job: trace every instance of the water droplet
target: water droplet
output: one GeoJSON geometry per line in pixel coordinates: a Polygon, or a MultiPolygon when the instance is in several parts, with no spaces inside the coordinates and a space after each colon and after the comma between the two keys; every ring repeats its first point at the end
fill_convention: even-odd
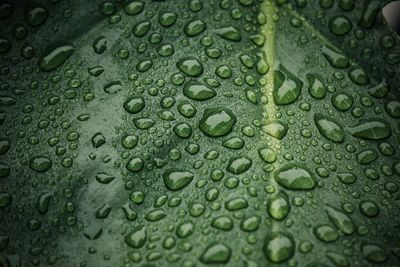
{"type": "Polygon", "coordinates": [[[288,130],[288,126],[284,123],[281,121],[273,121],[271,122],[267,122],[267,124],[266,125],[262,127],[264,132],[265,132],[269,135],[280,140],[284,138],[286,135],[288,130]]]}
{"type": "Polygon", "coordinates": [[[335,108],[341,111],[346,111],[350,109],[352,107],[353,103],[353,98],[349,95],[346,93],[337,93],[332,96],[332,103],[335,108]]]}
{"type": "Polygon", "coordinates": [[[147,239],[147,235],[146,228],[142,225],[143,226],[138,226],[125,236],[125,243],[129,246],[133,248],[139,248],[143,247],[147,239]]]}
{"type": "Polygon", "coordinates": [[[386,261],[387,259],[387,254],[383,248],[379,246],[372,244],[363,244],[361,248],[363,254],[366,260],[367,260],[370,262],[377,263],[381,263],[386,261]]]}
{"type": "Polygon", "coordinates": [[[150,222],[154,222],[159,221],[167,216],[167,214],[161,209],[155,209],[150,211],[145,215],[145,219],[150,222]]]}
{"type": "Polygon", "coordinates": [[[139,1],[134,1],[124,6],[123,11],[124,9],[125,14],[130,15],[136,15],[142,12],[144,8],[144,3],[139,1]]]}
{"type": "Polygon", "coordinates": [[[31,158],[29,162],[29,165],[31,169],[37,172],[45,172],[51,168],[52,166],[52,162],[48,157],[42,156],[35,156],[31,158]]]}
{"type": "Polygon", "coordinates": [[[217,76],[223,79],[226,79],[232,76],[232,72],[231,68],[227,65],[222,65],[218,66],[215,72],[217,76]]]}
{"type": "Polygon", "coordinates": [[[320,75],[316,74],[310,74],[312,73],[306,75],[306,76],[309,82],[309,86],[308,90],[310,95],[315,98],[318,99],[322,99],[325,97],[326,93],[326,88],[323,79],[320,75]]]}
{"type": "Polygon", "coordinates": [[[135,147],[136,147],[137,144],[139,139],[138,136],[134,135],[127,135],[123,137],[122,142],[122,146],[127,149],[131,149],[135,147]]]}
{"type": "Polygon", "coordinates": [[[194,224],[190,222],[184,222],[177,226],[176,232],[177,236],[181,238],[185,238],[191,235],[194,231],[194,224]]]}
{"type": "Polygon", "coordinates": [[[371,201],[362,201],[360,204],[359,208],[361,213],[370,218],[378,216],[380,212],[379,206],[373,202],[371,201]]]}
{"type": "Polygon", "coordinates": [[[132,30],[134,35],[137,37],[142,37],[147,34],[147,33],[150,29],[151,25],[150,21],[142,21],[135,25],[132,30]]]}
{"type": "Polygon", "coordinates": [[[173,25],[176,21],[178,17],[178,15],[176,13],[172,12],[165,12],[161,13],[158,19],[160,24],[165,27],[169,27],[173,25]]]}
{"type": "Polygon", "coordinates": [[[212,220],[211,225],[215,228],[225,231],[230,231],[233,227],[233,220],[230,218],[226,216],[221,216],[212,220]]]}
{"type": "Polygon", "coordinates": [[[358,23],[362,28],[368,29],[372,28],[375,24],[377,16],[378,16],[381,11],[381,2],[379,1],[373,0],[375,1],[362,2],[364,3],[363,8],[363,12],[358,23]]]}
{"type": "Polygon", "coordinates": [[[350,132],[353,136],[369,140],[377,140],[386,138],[390,136],[391,134],[391,129],[389,123],[382,119],[369,119],[367,120],[363,120],[357,125],[349,129],[350,132]]]}
{"type": "Polygon", "coordinates": [[[278,263],[285,262],[293,256],[295,247],[294,240],[289,234],[277,232],[272,232],[266,236],[264,243],[263,250],[264,254],[271,262],[278,263]]]}
{"type": "Polygon", "coordinates": [[[254,215],[243,220],[241,224],[241,229],[246,232],[249,232],[256,231],[259,227],[261,220],[260,216],[254,215]]]}
{"type": "Polygon", "coordinates": [[[138,172],[142,170],[144,166],[144,161],[139,157],[134,157],[130,159],[126,165],[126,167],[129,171],[134,172],[138,172]]]}
{"type": "Polygon", "coordinates": [[[46,50],[48,51],[40,58],[39,62],[39,66],[42,71],[50,71],[55,69],[58,67],[68,59],[72,54],[75,48],[71,45],[63,44],[60,45],[56,45],[46,50]]]}
{"type": "Polygon", "coordinates": [[[227,26],[229,27],[220,28],[215,30],[215,33],[227,40],[232,41],[238,42],[241,41],[241,31],[236,28],[232,26],[227,26]]]}
{"type": "Polygon", "coordinates": [[[325,57],[332,66],[338,68],[347,68],[349,65],[349,58],[345,55],[333,48],[325,45],[323,45],[322,48],[322,52],[325,57]]]}
{"type": "Polygon", "coordinates": [[[360,85],[365,85],[369,83],[370,81],[370,79],[368,75],[363,69],[359,68],[356,68],[349,71],[349,77],[355,84],[360,85]]]}
{"type": "Polygon", "coordinates": [[[203,20],[197,19],[187,23],[184,28],[184,31],[187,36],[192,37],[197,35],[205,31],[206,27],[206,22],[205,24],[203,20]]]}
{"type": "Polygon", "coordinates": [[[226,135],[231,132],[236,122],[236,118],[230,110],[221,108],[214,108],[212,109],[206,109],[203,114],[203,116],[199,123],[199,128],[207,135],[213,137],[217,137],[226,135]]]}
{"type": "Polygon", "coordinates": [[[324,115],[320,114],[315,114],[314,116],[314,120],[318,130],[324,137],[334,142],[340,143],[344,141],[344,137],[345,137],[344,131],[341,125],[339,124],[334,120],[324,115]]]}
{"type": "Polygon", "coordinates": [[[102,133],[98,132],[99,133],[94,134],[91,140],[93,147],[98,148],[104,144],[106,143],[105,137],[104,137],[102,133]]]}
{"type": "Polygon", "coordinates": [[[269,199],[267,205],[267,210],[269,215],[273,218],[277,220],[281,220],[285,219],[288,214],[290,210],[290,203],[289,203],[287,194],[282,191],[277,193],[270,198],[269,199]]]}
{"type": "Polygon", "coordinates": [[[274,71],[274,89],[273,93],[274,101],[277,105],[285,105],[293,103],[300,95],[303,84],[303,82],[295,76],[282,66],[280,66],[280,69],[274,71]]]}
{"type": "Polygon", "coordinates": [[[231,255],[231,248],[226,245],[223,243],[217,242],[219,243],[213,243],[207,246],[207,247],[201,256],[200,260],[204,263],[207,264],[212,264],[225,263],[229,262],[231,255]]]}
{"type": "Polygon", "coordinates": [[[88,73],[93,76],[96,77],[97,77],[103,73],[105,69],[103,69],[105,68],[99,65],[96,66],[88,68],[88,73]]]}
{"type": "Polygon", "coordinates": [[[183,116],[189,118],[193,117],[197,112],[197,111],[193,105],[188,102],[184,101],[186,102],[181,102],[178,106],[178,112],[183,116]]]}
{"type": "Polygon", "coordinates": [[[95,53],[100,54],[102,54],[107,48],[107,39],[103,36],[99,36],[94,40],[93,45],[92,45],[95,52],[95,53]]]}
{"type": "Polygon", "coordinates": [[[179,70],[180,70],[184,73],[189,76],[194,77],[200,76],[203,72],[203,66],[197,59],[192,57],[187,57],[189,58],[184,58],[179,60],[176,64],[179,70]]]}
{"type": "Polygon", "coordinates": [[[248,88],[247,90],[246,88],[246,97],[252,104],[257,105],[258,103],[258,98],[256,94],[252,89],[248,88]]]}
{"type": "Polygon", "coordinates": [[[339,235],[331,226],[327,225],[322,225],[315,228],[314,231],[315,236],[320,240],[327,243],[336,241],[339,237],[339,235]]]}
{"type": "Polygon", "coordinates": [[[10,172],[10,168],[11,169],[9,165],[5,163],[1,162],[0,163],[0,178],[4,178],[9,176],[10,172]]]}
{"type": "Polygon", "coordinates": [[[139,64],[136,65],[136,69],[140,72],[145,72],[149,70],[153,65],[153,61],[151,60],[146,60],[148,59],[144,60],[143,60],[137,63],[139,64]]]}
{"type": "Polygon", "coordinates": [[[365,165],[370,163],[377,159],[378,155],[378,153],[374,150],[370,149],[366,149],[357,154],[357,161],[361,164],[365,165]]]}
{"type": "MultiPolygon", "coordinates": [[[[350,265],[346,257],[340,254],[339,254],[332,252],[327,252],[326,254],[327,258],[329,258],[336,266],[341,267],[346,267],[350,266],[350,265]]],[[[342,2],[345,1],[347,0],[342,0],[342,2]]]]}
{"type": "Polygon", "coordinates": [[[126,100],[123,105],[124,109],[131,114],[135,114],[139,112],[144,109],[145,105],[145,103],[143,97],[137,96],[133,96],[135,97],[131,97],[126,100]]]}
{"type": "Polygon", "coordinates": [[[191,81],[187,82],[184,86],[183,90],[183,94],[187,97],[193,100],[202,101],[204,101],[213,98],[217,94],[214,89],[210,88],[207,86],[196,81],[191,81]]]}
{"type": "Polygon", "coordinates": [[[2,208],[6,207],[11,204],[13,198],[12,198],[11,194],[10,194],[6,192],[0,192],[0,208],[2,208]]]}
{"type": "Polygon", "coordinates": [[[302,190],[313,189],[315,186],[315,178],[310,172],[305,169],[293,164],[288,164],[283,167],[276,172],[274,176],[275,180],[282,186],[287,189],[292,190],[302,190]]]}
{"type": "Polygon", "coordinates": [[[163,179],[165,184],[167,188],[173,191],[176,191],[181,189],[185,187],[193,180],[194,176],[193,172],[175,169],[170,169],[166,171],[165,171],[163,175],[163,179]]]}
{"type": "Polygon", "coordinates": [[[110,213],[112,208],[111,207],[109,204],[104,204],[96,211],[95,216],[98,219],[103,219],[107,218],[110,213]]]}
{"type": "Polygon", "coordinates": [[[97,172],[95,179],[96,177],[96,181],[102,184],[108,184],[112,182],[115,178],[115,176],[108,174],[104,172],[99,172],[98,174],[97,172]]]}
{"type": "Polygon", "coordinates": [[[268,148],[260,148],[258,151],[259,157],[264,161],[267,163],[272,163],[276,161],[277,160],[277,156],[275,152],[272,149],[268,148]]]}
{"type": "Polygon", "coordinates": [[[340,181],[345,184],[350,184],[354,183],[357,179],[357,176],[355,174],[348,172],[341,172],[343,173],[338,173],[337,176],[340,181]]]}
{"type": "Polygon", "coordinates": [[[343,232],[348,235],[350,235],[354,232],[354,227],[353,223],[349,217],[343,213],[331,207],[327,206],[326,205],[325,210],[329,218],[336,227],[338,228],[343,232]]]}
{"type": "Polygon", "coordinates": [[[0,106],[11,106],[15,105],[17,101],[16,100],[14,97],[4,96],[0,96],[0,106]]]}
{"type": "Polygon", "coordinates": [[[46,20],[48,16],[48,12],[46,8],[42,5],[38,3],[34,2],[28,2],[24,10],[24,17],[27,23],[32,26],[39,26],[43,24],[46,20]]]}
{"type": "Polygon", "coordinates": [[[11,146],[11,142],[9,138],[0,138],[0,155],[2,155],[6,154],[9,150],[11,146]]]}
{"type": "Polygon", "coordinates": [[[247,157],[234,157],[236,158],[231,158],[228,165],[227,170],[228,171],[232,173],[237,175],[242,173],[246,171],[251,167],[252,163],[251,159],[250,159],[247,157]]]}
{"type": "Polygon", "coordinates": [[[175,50],[172,44],[165,44],[161,46],[158,51],[159,55],[163,57],[167,57],[173,55],[175,52],[175,50]]]}
{"type": "Polygon", "coordinates": [[[153,119],[147,118],[141,118],[137,119],[134,119],[133,121],[135,126],[139,129],[143,130],[147,129],[151,127],[155,124],[155,121],[153,119]]]}
{"type": "Polygon", "coordinates": [[[173,130],[176,135],[182,138],[186,138],[190,137],[192,133],[192,129],[190,125],[186,123],[179,123],[174,126],[173,130]]]}
{"type": "Polygon", "coordinates": [[[351,20],[344,16],[340,15],[339,16],[333,17],[329,22],[329,27],[333,34],[334,33],[336,35],[341,36],[346,34],[351,31],[351,30],[353,26],[351,22],[351,20]]]}
{"type": "Polygon", "coordinates": [[[388,84],[387,83],[385,79],[383,79],[382,82],[373,87],[369,89],[368,90],[369,94],[374,97],[377,98],[382,98],[386,96],[390,89],[388,84]]]}
{"type": "Polygon", "coordinates": [[[245,199],[241,197],[240,197],[229,200],[225,204],[225,208],[230,211],[234,211],[246,208],[248,207],[248,201],[245,199]]]}
{"type": "Polygon", "coordinates": [[[189,211],[190,215],[194,217],[198,217],[202,215],[205,211],[205,207],[202,203],[196,202],[189,205],[189,211]]]}
{"type": "Polygon", "coordinates": [[[400,102],[398,101],[389,101],[385,106],[385,108],[388,114],[392,117],[398,119],[396,118],[400,118],[400,102]]]}

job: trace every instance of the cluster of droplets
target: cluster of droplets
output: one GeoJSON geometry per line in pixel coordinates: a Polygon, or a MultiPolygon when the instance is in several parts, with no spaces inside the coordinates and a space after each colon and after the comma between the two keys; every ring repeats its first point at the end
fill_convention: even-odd
{"type": "MultiPolygon", "coordinates": [[[[52,43],[38,55],[31,45],[17,41],[29,38],[30,28],[34,32],[49,23],[51,10],[41,3],[27,4],[24,8],[24,23],[15,23],[12,36],[0,39],[0,52],[11,63],[0,70],[7,80],[1,83],[0,107],[8,111],[0,112],[0,125],[9,129],[0,138],[0,177],[8,186],[0,192],[1,221],[8,225],[0,234],[0,250],[10,262],[18,246],[16,233],[30,231],[26,239],[31,245],[29,251],[20,253],[33,264],[63,264],[64,253],[54,254],[50,250],[58,245],[67,248],[69,242],[82,249],[73,260],[85,266],[104,261],[123,263],[127,266],[142,264],[194,267],[198,260],[203,264],[235,264],[243,261],[246,266],[261,266],[263,262],[301,266],[304,260],[314,256],[316,261],[307,262],[307,267],[322,266],[325,259],[337,266],[363,266],[362,258],[371,263],[388,262],[390,248],[398,256],[399,247],[385,246],[378,236],[389,215],[399,215],[391,203],[399,188],[395,177],[400,175],[400,165],[396,151],[400,102],[391,97],[394,90],[386,80],[378,82],[334,45],[316,37],[290,6],[282,6],[282,16],[272,15],[264,9],[274,9],[271,1],[239,0],[204,1],[192,0],[177,3],[169,1],[105,1],[95,8],[94,14],[107,18],[83,37],[71,42],[59,41],[52,43]],[[304,56],[304,68],[292,66],[282,59],[280,65],[269,65],[266,51],[272,48],[265,30],[272,24],[286,26],[293,50],[304,56]],[[16,54],[15,47],[21,47],[20,56],[36,67],[20,67],[32,81],[22,78],[21,88],[11,89],[18,79],[11,64],[21,61],[16,54]],[[340,251],[314,249],[320,242],[336,244],[340,251]],[[26,214],[26,218],[4,218],[15,211],[26,214]],[[304,48],[305,44],[316,47],[317,52],[304,48]],[[48,241],[52,230],[57,241],[48,241]],[[102,246],[108,241],[115,247],[102,246]],[[380,193],[379,201],[371,198],[380,193]]],[[[366,30],[358,31],[349,16],[337,15],[327,19],[329,31],[336,36],[347,36],[353,29],[357,39],[362,40],[366,30]]],[[[371,1],[362,12],[357,26],[369,30],[375,24],[377,1],[371,1]]],[[[16,8],[7,3],[0,6],[0,19],[8,19],[16,8]]],[[[355,8],[355,1],[339,0],[337,5],[342,10],[350,12],[355,8]]],[[[394,38],[386,35],[380,38],[380,45],[388,50],[394,46],[394,38]]],[[[335,1],[318,1],[318,10],[330,10],[335,1]]],[[[384,57],[389,65],[396,65],[397,56],[390,52],[384,57]]],[[[304,9],[306,1],[296,0],[296,7],[304,9]]],[[[66,18],[73,16],[67,8],[62,15],[66,18]]],[[[325,17],[322,11],[317,13],[317,18],[325,17]]],[[[357,42],[350,42],[354,50],[357,42]]]]}

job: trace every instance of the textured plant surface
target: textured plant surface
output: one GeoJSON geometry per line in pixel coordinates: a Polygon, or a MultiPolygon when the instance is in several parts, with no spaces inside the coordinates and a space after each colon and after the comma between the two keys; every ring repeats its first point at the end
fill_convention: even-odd
{"type": "Polygon", "coordinates": [[[34,2],[18,1],[0,2],[0,266],[244,266],[355,267],[400,265],[399,199],[400,155],[399,120],[400,116],[399,85],[400,39],[383,21],[381,9],[388,1],[346,0],[204,0],[128,1],[39,0],[34,2]]]}

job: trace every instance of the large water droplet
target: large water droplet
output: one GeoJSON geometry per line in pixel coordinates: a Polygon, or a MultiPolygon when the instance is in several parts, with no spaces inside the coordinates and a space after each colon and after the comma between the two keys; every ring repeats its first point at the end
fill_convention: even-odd
{"type": "Polygon", "coordinates": [[[332,103],[335,108],[341,111],[346,111],[350,109],[352,107],[353,103],[353,98],[349,95],[346,93],[337,93],[332,96],[332,103]]]}
{"type": "Polygon", "coordinates": [[[287,194],[282,191],[272,196],[268,201],[267,206],[267,210],[270,216],[275,219],[277,220],[281,220],[285,219],[288,214],[290,210],[290,203],[289,203],[287,194]]]}
{"type": "Polygon", "coordinates": [[[340,68],[347,68],[349,65],[349,58],[345,55],[341,53],[335,49],[331,47],[324,45],[322,48],[322,52],[325,57],[333,67],[340,68]]]}
{"type": "Polygon", "coordinates": [[[370,119],[361,121],[359,124],[349,129],[350,132],[353,136],[369,140],[378,140],[386,138],[390,136],[391,134],[391,128],[387,121],[380,119],[376,118],[378,119],[370,119]]]}
{"type": "Polygon", "coordinates": [[[328,215],[329,219],[331,220],[333,224],[343,232],[348,235],[352,234],[354,230],[353,222],[351,220],[347,215],[331,207],[327,206],[326,205],[325,210],[328,215]]]}
{"type": "Polygon", "coordinates": [[[217,137],[226,135],[231,132],[236,122],[236,118],[234,114],[230,110],[221,108],[216,108],[212,109],[206,109],[203,114],[203,116],[199,123],[199,128],[207,135],[213,137],[217,137]]]}
{"type": "Polygon", "coordinates": [[[289,234],[277,232],[273,232],[268,235],[265,239],[263,249],[264,254],[266,258],[275,263],[278,263],[286,261],[292,257],[294,253],[295,244],[293,238],[289,234]]]}
{"type": "Polygon", "coordinates": [[[386,261],[387,259],[387,254],[383,248],[379,246],[372,244],[363,244],[361,248],[363,254],[366,260],[367,260],[370,262],[377,263],[381,263],[386,261]]]}
{"type": "Polygon", "coordinates": [[[277,105],[285,105],[293,103],[300,95],[303,82],[285,68],[282,66],[280,66],[280,69],[274,71],[274,89],[273,93],[274,101],[277,105]]]}
{"type": "Polygon", "coordinates": [[[184,28],[184,31],[187,36],[192,37],[197,35],[205,31],[206,27],[206,23],[199,19],[197,19],[187,23],[184,28]]]}
{"type": "Polygon", "coordinates": [[[327,225],[320,225],[315,228],[314,231],[315,236],[320,240],[328,243],[336,241],[339,237],[339,234],[331,226],[327,225]]]}
{"type": "Polygon", "coordinates": [[[176,13],[172,12],[164,12],[160,14],[159,19],[158,19],[160,24],[165,27],[169,27],[173,25],[176,21],[178,17],[178,15],[176,13]]]}
{"type": "Polygon", "coordinates": [[[184,222],[180,224],[179,224],[176,230],[176,232],[177,236],[181,238],[185,238],[193,234],[194,230],[194,224],[191,222],[184,222]]]}
{"type": "Polygon", "coordinates": [[[314,116],[314,120],[318,130],[324,137],[334,142],[340,143],[344,141],[345,134],[343,129],[342,126],[332,119],[324,115],[320,114],[315,114],[314,116]]]}
{"type": "Polygon", "coordinates": [[[165,184],[167,188],[173,191],[176,191],[181,189],[185,187],[193,180],[194,176],[193,172],[176,169],[170,169],[166,171],[165,171],[163,175],[163,179],[165,184]]]}
{"type": "Polygon", "coordinates": [[[284,138],[285,137],[288,130],[288,127],[284,122],[280,121],[273,121],[269,122],[266,122],[266,125],[262,127],[263,131],[267,133],[269,135],[280,140],[284,138]]]}
{"type": "Polygon", "coordinates": [[[207,246],[200,259],[203,263],[207,264],[211,264],[226,263],[230,260],[231,254],[231,248],[226,245],[226,244],[218,242],[219,243],[213,243],[207,246]]]}
{"type": "Polygon", "coordinates": [[[124,109],[131,114],[135,114],[141,111],[145,107],[145,103],[143,97],[137,96],[133,96],[135,97],[131,97],[126,100],[123,105],[124,109]]]}
{"type": "Polygon", "coordinates": [[[41,70],[46,71],[50,71],[55,69],[67,60],[72,54],[74,50],[74,48],[72,45],[62,44],[48,49],[46,53],[43,55],[39,61],[39,66],[41,70]]]}
{"type": "Polygon", "coordinates": [[[231,230],[233,227],[233,220],[230,218],[226,216],[221,216],[216,218],[211,222],[211,226],[212,226],[215,228],[220,230],[227,231],[231,230]]]}
{"type": "Polygon", "coordinates": [[[213,98],[216,94],[215,90],[207,86],[196,81],[188,81],[184,86],[183,90],[183,94],[192,100],[203,101],[213,98]]]}
{"type": "Polygon", "coordinates": [[[232,41],[238,42],[241,41],[241,31],[236,28],[232,26],[227,26],[229,27],[220,28],[215,30],[216,34],[227,40],[232,41]]]}
{"type": "Polygon", "coordinates": [[[147,235],[146,228],[142,225],[143,226],[139,226],[134,229],[125,236],[125,243],[131,247],[136,249],[139,248],[143,247],[146,241],[147,237],[147,235]]]}
{"type": "Polygon", "coordinates": [[[336,35],[341,36],[347,34],[351,30],[353,26],[351,22],[347,17],[339,15],[340,16],[333,17],[329,22],[329,27],[332,33],[333,33],[336,35]]]}
{"type": "Polygon", "coordinates": [[[132,16],[132,15],[136,15],[142,12],[144,8],[144,3],[139,1],[134,1],[124,6],[123,11],[124,9],[125,14],[132,16]]]}
{"type": "Polygon", "coordinates": [[[179,60],[176,64],[176,65],[180,71],[181,70],[184,73],[189,76],[194,77],[200,76],[203,72],[203,67],[202,63],[195,58],[191,57],[187,57],[189,58],[184,58],[179,60]]]}
{"type": "Polygon", "coordinates": [[[232,173],[237,175],[242,173],[246,171],[250,168],[252,164],[252,160],[250,158],[246,157],[234,157],[236,158],[231,158],[228,165],[227,170],[228,171],[232,173]]]}
{"type": "Polygon", "coordinates": [[[48,170],[52,167],[52,162],[50,159],[50,158],[43,156],[35,156],[31,158],[29,162],[29,165],[31,169],[37,172],[44,172],[48,170]]]}
{"type": "Polygon", "coordinates": [[[11,204],[13,198],[12,198],[11,194],[10,194],[6,192],[0,192],[0,208],[2,208],[6,207],[11,204]]]}
{"type": "Polygon", "coordinates": [[[326,88],[323,79],[320,75],[316,74],[307,74],[307,76],[306,76],[309,82],[309,86],[308,91],[309,89],[309,94],[313,97],[317,99],[322,99],[325,97],[326,93],[326,88]]]}
{"type": "Polygon", "coordinates": [[[139,157],[132,157],[128,162],[126,166],[127,169],[132,172],[138,172],[142,170],[144,166],[144,161],[139,157]]]}
{"type": "Polygon", "coordinates": [[[44,5],[34,2],[28,2],[24,10],[24,17],[26,21],[26,22],[32,26],[39,26],[43,24],[46,20],[48,16],[48,12],[44,5]]]}
{"type": "Polygon", "coordinates": [[[287,189],[294,190],[302,190],[313,189],[315,186],[315,178],[310,172],[305,169],[293,164],[288,164],[283,167],[276,172],[274,176],[275,180],[282,186],[287,189]]]}

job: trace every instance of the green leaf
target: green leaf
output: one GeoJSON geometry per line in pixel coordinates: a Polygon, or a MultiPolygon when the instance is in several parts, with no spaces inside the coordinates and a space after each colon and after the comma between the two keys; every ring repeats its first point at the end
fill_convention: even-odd
{"type": "Polygon", "coordinates": [[[187,0],[56,1],[38,0],[34,2],[9,1],[0,4],[0,266],[270,266],[398,266],[400,254],[399,215],[400,133],[400,39],[384,21],[381,8],[390,1],[320,0],[187,0]]]}

